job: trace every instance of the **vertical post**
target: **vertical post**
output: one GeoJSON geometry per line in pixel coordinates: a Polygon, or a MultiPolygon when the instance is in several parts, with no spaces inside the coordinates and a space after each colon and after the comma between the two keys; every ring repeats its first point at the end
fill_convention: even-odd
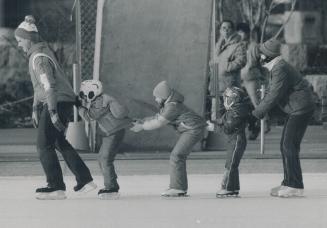
{"type": "MultiPolygon", "coordinates": [[[[78,94],[79,87],[80,81],[78,76],[79,76],[77,72],[78,70],[78,64],[74,63],[73,66],[73,89],[75,94],[78,94]]],[[[78,122],[78,111],[75,105],[74,108],[74,121],[75,123],[78,122]]]]}
{"type": "Polygon", "coordinates": [[[97,5],[97,9],[96,26],[95,43],[94,60],[93,75],[93,79],[99,80],[100,61],[101,40],[102,32],[103,11],[103,9],[105,0],[98,0],[97,5]]]}
{"type": "MultiPolygon", "coordinates": [[[[267,118],[264,118],[260,120],[260,152],[263,156],[264,152],[265,135],[265,119],[267,118]]],[[[260,88],[261,94],[261,101],[264,98],[265,94],[265,85],[261,85],[261,90],[260,88]]]]}

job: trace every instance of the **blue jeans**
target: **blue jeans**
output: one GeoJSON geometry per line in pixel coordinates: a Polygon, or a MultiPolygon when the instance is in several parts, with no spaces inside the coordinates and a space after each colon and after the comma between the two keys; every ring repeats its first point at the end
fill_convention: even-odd
{"type": "Polygon", "coordinates": [[[124,137],[125,133],[125,129],[122,129],[109,136],[103,137],[102,142],[102,144],[99,153],[99,161],[100,167],[102,171],[104,179],[104,185],[106,189],[112,189],[119,190],[119,186],[117,180],[117,175],[115,171],[114,162],[115,157],[118,152],[119,147],[124,137]]]}
{"type": "MultiPolygon", "coordinates": [[[[57,130],[52,123],[51,120],[47,105],[45,104],[39,108],[40,115],[37,136],[37,149],[42,167],[45,173],[48,186],[56,188],[66,189],[63,179],[63,176],[59,161],[55,149],[57,149],[62,155],[69,168],[75,176],[78,184],[84,184],[93,180],[89,170],[78,154],[66,139],[64,133],[57,130]]],[[[74,103],[60,102],[57,106],[57,111],[60,119],[65,126],[67,126],[72,108],[74,103]]]]}
{"type": "Polygon", "coordinates": [[[186,166],[186,161],[187,157],[190,153],[194,145],[202,139],[204,134],[204,128],[198,128],[193,130],[188,130],[182,133],[181,134],[178,140],[171,153],[170,158],[170,183],[169,187],[175,189],[184,190],[182,191],[187,191],[188,187],[187,175],[186,166]]]}
{"type": "Polygon", "coordinates": [[[302,176],[302,172],[301,168],[299,155],[300,151],[300,145],[303,137],[307,128],[309,122],[313,114],[314,111],[300,115],[292,115],[288,116],[285,122],[281,139],[280,145],[280,149],[282,154],[284,174],[284,178],[281,185],[297,188],[303,189],[304,188],[302,176]]]}

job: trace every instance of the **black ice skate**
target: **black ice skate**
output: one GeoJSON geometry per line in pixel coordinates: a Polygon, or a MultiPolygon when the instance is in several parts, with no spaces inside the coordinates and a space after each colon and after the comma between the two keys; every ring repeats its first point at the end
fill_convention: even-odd
{"type": "Polygon", "coordinates": [[[43,200],[62,200],[67,198],[65,194],[65,188],[55,188],[47,186],[48,187],[37,188],[36,191],[36,199],[43,200]]]}
{"type": "Polygon", "coordinates": [[[98,198],[103,200],[118,199],[120,195],[118,191],[118,189],[100,189],[98,193],[98,198]]]}

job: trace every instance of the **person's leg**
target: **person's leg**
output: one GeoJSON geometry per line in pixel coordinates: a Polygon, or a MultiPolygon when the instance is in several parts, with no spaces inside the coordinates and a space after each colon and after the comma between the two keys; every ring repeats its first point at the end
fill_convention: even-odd
{"type": "Polygon", "coordinates": [[[306,130],[309,122],[312,115],[312,112],[301,115],[291,115],[288,120],[287,123],[283,140],[283,149],[284,153],[287,172],[286,186],[299,189],[303,189],[304,188],[302,176],[302,172],[301,168],[299,155],[300,151],[300,145],[306,130]]]}
{"type": "Polygon", "coordinates": [[[230,141],[227,143],[231,145],[228,151],[225,166],[225,170],[224,177],[222,183],[222,189],[226,189],[228,191],[239,191],[240,189],[239,178],[239,170],[238,168],[242,157],[246,148],[246,143],[247,145],[246,139],[245,132],[244,132],[237,134],[230,137],[230,141]]]}
{"type": "Polygon", "coordinates": [[[176,189],[184,191],[187,191],[188,187],[186,167],[186,161],[187,157],[190,153],[194,145],[202,139],[204,131],[204,129],[200,128],[201,129],[189,130],[181,134],[179,139],[173,149],[170,156],[170,182],[169,189],[176,189]]]}
{"type": "MultiPolygon", "coordinates": [[[[74,175],[75,175],[77,183],[79,186],[83,186],[93,180],[90,171],[79,155],[76,151],[66,139],[64,133],[55,130],[56,145],[56,149],[61,153],[67,165],[74,175]]],[[[69,119],[69,115],[72,109],[72,104],[70,103],[58,103],[58,113],[59,117],[65,126],[66,124],[67,126],[69,119]]]]}
{"type": "Polygon", "coordinates": [[[99,153],[99,162],[103,175],[104,179],[104,183],[105,189],[110,190],[119,190],[119,186],[117,180],[117,175],[115,171],[114,162],[115,157],[118,152],[119,147],[123,139],[125,134],[125,130],[123,129],[114,134],[103,138],[102,144],[99,153]]]}
{"type": "Polygon", "coordinates": [[[282,158],[283,170],[283,179],[281,183],[281,186],[285,186],[288,184],[286,183],[288,178],[286,160],[285,156],[286,152],[284,150],[284,145],[283,147],[284,142],[285,134],[287,127],[287,125],[289,117],[288,116],[285,120],[285,122],[282,133],[280,141],[280,149],[282,158]]]}
{"type": "Polygon", "coordinates": [[[60,165],[55,149],[56,130],[51,121],[49,113],[46,104],[42,109],[39,121],[37,136],[37,152],[38,152],[41,164],[46,176],[46,180],[48,184],[48,187],[53,188],[64,190],[66,189],[63,179],[62,171],[60,165]]]}

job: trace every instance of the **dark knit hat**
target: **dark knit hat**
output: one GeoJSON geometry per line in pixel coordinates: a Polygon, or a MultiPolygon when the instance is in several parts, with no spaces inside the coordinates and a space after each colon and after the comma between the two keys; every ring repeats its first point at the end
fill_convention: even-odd
{"type": "Polygon", "coordinates": [[[15,36],[33,41],[39,41],[39,35],[38,30],[35,24],[35,20],[33,16],[31,15],[27,15],[26,17],[25,15],[25,20],[21,23],[15,31],[15,36]]]}
{"type": "Polygon", "coordinates": [[[280,54],[281,43],[277,40],[275,39],[272,39],[268,40],[262,44],[261,43],[259,48],[261,53],[267,56],[267,57],[271,57],[273,58],[279,56],[280,54]]]}
{"type": "Polygon", "coordinates": [[[154,88],[153,92],[153,96],[158,97],[163,99],[167,99],[171,94],[172,90],[171,89],[168,85],[166,81],[161,81],[163,82],[158,83],[156,87],[154,88]]]}

